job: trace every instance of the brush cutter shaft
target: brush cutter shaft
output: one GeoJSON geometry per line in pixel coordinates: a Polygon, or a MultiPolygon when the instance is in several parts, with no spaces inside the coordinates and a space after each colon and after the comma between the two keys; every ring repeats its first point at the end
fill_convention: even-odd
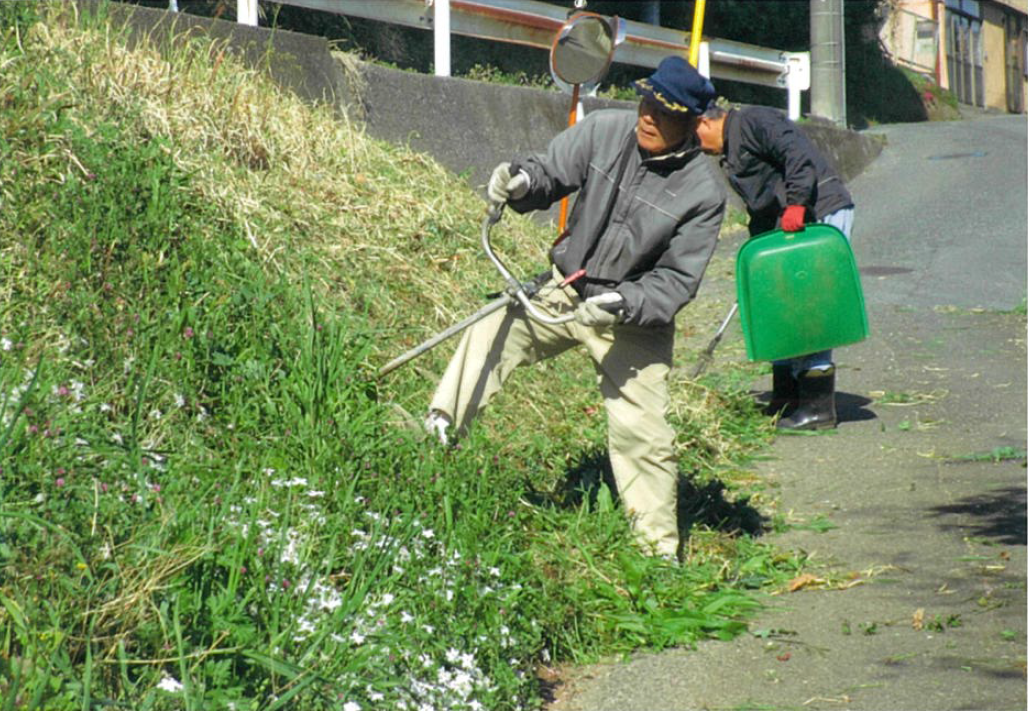
{"type": "MultiPolygon", "coordinates": [[[[492,313],[506,307],[516,300],[523,306],[530,317],[543,323],[554,325],[568,322],[574,319],[573,313],[558,317],[547,316],[536,309],[530,300],[550,277],[548,272],[528,282],[522,282],[515,278],[493,251],[490,242],[490,228],[502,217],[502,205],[490,209],[483,223],[482,236],[483,247],[487,254],[507,283],[507,287],[499,297],[468,317],[427,340],[389,362],[378,371],[378,377],[382,377],[460,332],[492,313]]],[[[565,283],[569,283],[585,273],[581,272],[571,276],[565,283]]]]}
{"type": "Polygon", "coordinates": [[[510,304],[514,300],[509,294],[503,293],[500,297],[488,304],[472,315],[457,323],[389,362],[378,371],[378,376],[382,377],[411,360],[424,353],[488,315],[510,304]]]}

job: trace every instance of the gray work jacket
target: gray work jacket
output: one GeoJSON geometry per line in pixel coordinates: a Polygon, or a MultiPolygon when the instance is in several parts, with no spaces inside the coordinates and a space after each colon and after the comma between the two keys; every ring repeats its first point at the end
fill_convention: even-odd
{"type": "Polygon", "coordinates": [[[583,299],[614,289],[625,299],[625,322],[645,326],[664,326],[672,323],[677,311],[694,298],[716,244],[727,198],[714,166],[694,143],[674,153],[651,157],[639,148],[635,137],[636,112],[621,110],[596,111],[552,139],[547,152],[513,161],[512,168],[526,171],[532,181],[526,197],[510,201],[510,206],[520,213],[546,208],[570,193],[579,191],[568,221],[567,237],[553,248],[550,259],[565,276],[584,268],[587,276],[574,284],[583,299]],[[617,198],[606,220],[610,200],[617,198]],[[621,179],[616,191],[614,183],[620,173],[621,179]]]}

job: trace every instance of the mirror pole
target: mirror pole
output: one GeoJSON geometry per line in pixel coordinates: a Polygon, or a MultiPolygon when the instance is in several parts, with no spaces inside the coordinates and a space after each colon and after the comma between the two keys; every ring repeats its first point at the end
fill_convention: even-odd
{"type": "MultiPolygon", "coordinates": [[[[577,109],[579,101],[580,89],[580,84],[574,84],[571,103],[571,108],[569,112],[568,127],[573,126],[577,121],[577,109]]],[[[563,234],[565,230],[568,210],[568,196],[561,199],[558,226],[558,234],[563,234]]]]}
{"type": "Polygon", "coordinates": [[[689,63],[695,67],[698,67],[700,49],[705,11],[706,0],[696,0],[692,30],[690,35],[689,48],[689,63]]]}

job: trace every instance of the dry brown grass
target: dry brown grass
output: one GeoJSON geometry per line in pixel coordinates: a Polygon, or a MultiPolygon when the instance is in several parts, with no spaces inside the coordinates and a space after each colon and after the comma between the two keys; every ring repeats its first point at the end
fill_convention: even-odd
{"type": "MultiPolygon", "coordinates": [[[[138,112],[140,140],[170,138],[175,160],[192,175],[202,198],[220,207],[226,230],[238,230],[270,269],[309,278],[330,309],[359,311],[375,331],[375,366],[390,359],[482,306],[485,294],[502,284],[478,245],[484,204],[478,192],[426,155],[369,138],[359,126],[328,106],[310,106],[237,61],[224,44],[202,37],[187,38],[165,53],[145,40],[129,49],[116,29],[86,29],[71,20],[68,6],[51,5],[51,19],[28,40],[65,59],[76,78],[77,95],[68,99],[114,115],[138,112]]],[[[483,426],[511,440],[510,457],[535,456],[551,442],[581,443],[583,430],[601,431],[593,413],[603,411],[588,358],[570,354],[515,377],[510,388],[498,397],[483,426]],[[536,444],[529,447],[511,432],[535,433],[536,444]]],[[[700,446],[718,460],[732,456],[739,444],[721,430],[724,401],[718,394],[679,376],[672,380],[673,416],[700,423],[701,441],[690,435],[678,443],[684,449],[700,446]]],[[[510,212],[494,231],[494,245],[526,276],[542,269],[553,232],[510,212]]],[[[388,377],[387,394],[413,413],[422,410],[453,346],[444,344],[388,377]]],[[[706,343],[727,303],[703,296],[680,317],[680,341],[694,350],[706,343]]],[[[578,448],[572,445],[564,455],[551,452],[548,468],[559,470],[578,448]]]]}

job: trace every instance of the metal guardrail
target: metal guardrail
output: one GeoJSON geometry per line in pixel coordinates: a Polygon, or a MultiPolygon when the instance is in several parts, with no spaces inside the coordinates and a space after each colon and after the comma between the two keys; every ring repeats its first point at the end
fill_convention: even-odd
{"type": "MultiPolygon", "coordinates": [[[[436,74],[449,76],[449,33],[549,50],[559,29],[574,11],[535,0],[277,0],[284,5],[357,17],[432,31],[436,36],[436,74]]],[[[701,44],[699,69],[710,77],[783,89],[788,92],[788,114],[793,120],[800,117],[800,92],[810,89],[810,52],[791,53],[739,42],[710,38],[701,44]]],[[[664,57],[688,51],[692,33],[626,20],[624,40],[617,48],[612,61],[654,69],[664,57]]],[[[239,22],[256,26],[258,0],[237,0],[239,22]]]]}
{"type": "MultiPolygon", "coordinates": [[[[471,37],[506,42],[548,50],[558,29],[568,18],[568,9],[535,0],[449,0],[450,32],[471,37]]],[[[790,57],[808,53],[789,53],[739,42],[708,38],[711,76],[718,78],[785,89],[785,76],[790,70],[790,57]]],[[[435,3],[430,0],[280,0],[281,4],[380,21],[428,30],[434,30],[435,3]]],[[[613,61],[653,68],[665,57],[688,49],[692,33],[626,20],[626,40],[617,49],[613,61]]]]}

